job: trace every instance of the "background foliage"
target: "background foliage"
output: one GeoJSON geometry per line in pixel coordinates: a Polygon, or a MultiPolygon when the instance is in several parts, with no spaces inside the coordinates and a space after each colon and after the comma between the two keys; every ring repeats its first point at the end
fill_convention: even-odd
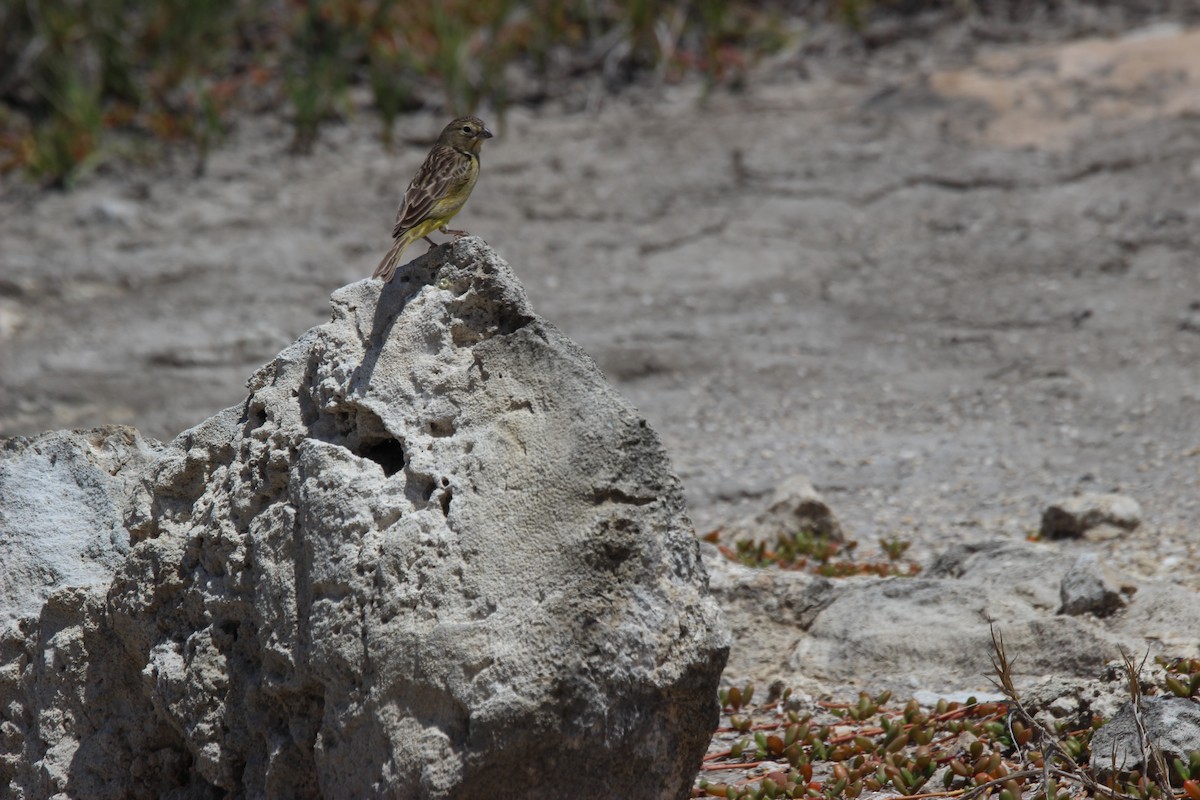
{"type": "Polygon", "coordinates": [[[309,149],[322,122],[350,113],[352,88],[363,87],[383,121],[385,139],[397,114],[416,107],[440,105],[449,113],[466,112],[485,102],[498,109],[513,101],[538,101],[580,74],[598,74],[610,89],[649,74],[663,81],[698,72],[714,83],[738,81],[750,61],[789,45],[785,19],[836,20],[854,29],[876,11],[912,12],[930,8],[972,9],[985,0],[642,0],[9,0],[0,5],[0,172],[20,167],[47,184],[64,185],[101,160],[116,156],[149,158],[162,142],[187,141],[197,146],[199,168],[235,109],[284,109],[291,117],[296,151],[309,149]]]}

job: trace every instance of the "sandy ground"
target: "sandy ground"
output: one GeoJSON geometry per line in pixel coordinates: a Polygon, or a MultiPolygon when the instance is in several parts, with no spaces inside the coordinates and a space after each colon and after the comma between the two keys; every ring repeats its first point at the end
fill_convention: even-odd
{"type": "MultiPolygon", "coordinates": [[[[495,247],[518,271],[537,310],[581,344],[662,435],[685,485],[701,532],[753,509],[788,475],[807,473],[860,541],[893,535],[913,539],[919,560],[952,541],[1027,534],[1048,502],[1078,490],[1124,492],[1143,504],[1142,533],[1110,545],[1109,557],[1141,574],[1194,575],[1200,511],[1200,31],[1169,23],[1111,38],[986,43],[952,31],[841,63],[793,59],[774,62],[745,91],[705,94],[699,84],[589,99],[587,111],[515,109],[494,122],[482,179],[460,223],[495,247]]],[[[409,143],[390,154],[378,143],[376,122],[368,114],[326,130],[312,157],[288,157],[285,121],[243,119],[196,179],[187,160],[94,175],[70,193],[34,193],[10,176],[0,187],[0,436],[122,422],[164,439],[241,400],[245,377],[306,329],[325,320],[331,290],[369,275],[387,246],[396,203],[427,146],[409,143]]],[[[427,143],[445,119],[420,114],[402,120],[402,137],[427,143]]]]}

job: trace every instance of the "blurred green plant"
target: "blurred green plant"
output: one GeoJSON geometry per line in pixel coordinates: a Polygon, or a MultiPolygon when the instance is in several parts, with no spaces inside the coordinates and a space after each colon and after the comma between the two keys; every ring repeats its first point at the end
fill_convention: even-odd
{"type": "MultiPolygon", "coordinates": [[[[1161,656],[1154,659],[1165,671],[1165,689],[1177,697],[1191,698],[1200,695],[1200,659],[1194,658],[1182,658],[1170,659],[1161,656]]],[[[1200,763],[1195,774],[1200,778],[1200,763]]]]}
{"type": "Polygon", "coordinates": [[[196,148],[200,170],[209,149],[220,141],[235,109],[287,109],[293,123],[293,150],[309,150],[323,124],[351,112],[354,87],[364,87],[383,122],[383,138],[390,141],[395,118],[403,111],[438,103],[450,114],[470,111],[485,103],[500,110],[515,98],[533,100],[570,89],[566,79],[597,71],[610,89],[648,74],[659,80],[676,80],[687,74],[703,74],[710,85],[737,85],[754,59],[788,45],[780,14],[820,14],[856,25],[876,6],[943,5],[963,0],[823,0],[800,7],[757,0],[23,0],[0,4],[0,170],[20,168],[47,184],[64,186],[120,150],[112,142],[125,136],[143,145],[186,141],[196,148]]]}
{"type": "Polygon", "coordinates": [[[344,96],[351,79],[353,41],[351,33],[358,23],[363,4],[334,0],[300,0],[294,2],[290,36],[292,46],[285,51],[285,84],[287,96],[292,106],[294,131],[292,150],[298,152],[309,152],[321,123],[336,116],[336,109],[344,96]]]}
{"type": "Polygon", "coordinates": [[[921,566],[904,557],[912,542],[896,538],[879,540],[881,553],[884,557],[855,558],[858,544],[855,540],[841,542],[821,533],[807,530],[797,530],[776,536],[774,542],[752,538],[742,538],[735,540],[732,547],[721,542],[720,531],[711,531],[702,538],[716,545],[719,551],[728,559],[753,568],[775,567],[786,570],[808,571],[825,577],[838,578],[865,575],[884,577],[912,577],[920,572],[921,566]]]}
{"type": "Polygon", "coordinates": [[[33,0],[6,5],[0,20],[0,104],[4,109],[5,130],[0,141],[7,157],[0,161],[7,167],[24,166],[32,176],[53,185],[65,185],[106,156],[106,132],[125,129],[162,140],[192,140],[205,151],[220,129],[224,106],[232,94],[221,82],[238,73],[245,50],[241,32],[250,19],[236,0],[33,0]]]}

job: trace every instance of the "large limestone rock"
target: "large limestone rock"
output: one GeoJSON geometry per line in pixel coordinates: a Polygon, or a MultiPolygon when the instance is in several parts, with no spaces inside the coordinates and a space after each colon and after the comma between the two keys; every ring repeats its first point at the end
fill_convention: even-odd
{"type": "Polygon", "coordinates": [[[139,491],[116,502],[133,544],[105,591],[64,585],[3,644],[0,784],[11,782],[13,797],[209,797],[213,796],[458,798],[685,797],[717,719],[716,686],[729,647],[675,480],[657,437],[573,343],[533,313],[509,268],[478,240],[467,239],[422,258],[387,288],[365,280],[333,294],[333,321],[312,330],[251,378],[247,401],[186,432],[149,462],[139,491]]]}

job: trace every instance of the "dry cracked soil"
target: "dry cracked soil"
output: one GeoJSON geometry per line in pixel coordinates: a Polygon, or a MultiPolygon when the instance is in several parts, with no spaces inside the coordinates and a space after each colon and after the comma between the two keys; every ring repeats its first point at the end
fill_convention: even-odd
{"type": "MultiPolygon", "coordinates": [[[[960,23],[867,52],[783,55],[758,68],[744,89],[706,92],[699,82],[634,90],[615,97],[584,88],[572,100],[490,117],[497,135],[486,147],[482,180],[459,223],[491,244],[521,275],[535,308],[584,347],[661,434],[683,481],[701,533],[761,506],[774,487],[791,475],[808,474],[855,538],[904,537],[922,562],[951,542],[1027,535],[1049,502],[1080,490],[1125,492],[1143,504],[1140,532],[1107,544],[1106,558],[1122,568],[1194,582],[1200,479],[1200,30],[1182,17],[1150,20],[1134,30],[1035,31],[995,38],[960,23]]],[[[432,112],[402,118],[400,148],[382,147],[375,118],[365,113],[326,129],[311,157],[288,156],[289,124],[274,116],[240,119],[197,178],[184,155],[152,167],[101,170],[69,192],[37,192],[11,174],[0,185],[0,436],[122,422],[164,439],[241,400],[247,375],[308,328],[325,321],[330,291],[367,276],[386,249],[397,200],[443,119],[432,112]]]]}

